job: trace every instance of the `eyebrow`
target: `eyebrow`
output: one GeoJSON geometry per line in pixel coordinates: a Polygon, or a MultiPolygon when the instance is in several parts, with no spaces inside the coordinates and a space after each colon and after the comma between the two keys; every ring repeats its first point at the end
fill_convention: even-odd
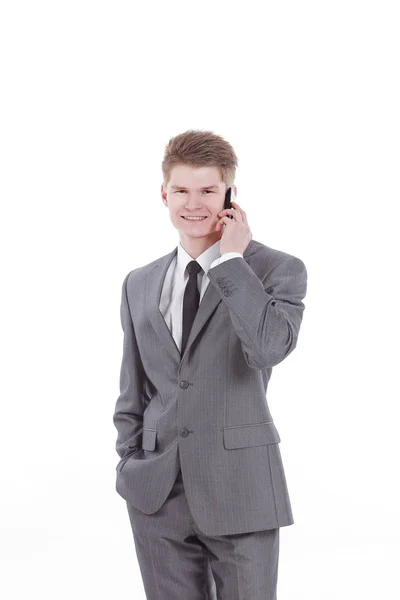
{"type": "MultiPolygon", "coordinates": [[[[208,189],[217,188],[218,190],[218,186],[216,185],[212,185],[210,186],[204,186],[201,188],[199,189],[208,189]]],[[[175,185],[171,186],[171,189],[188,189],[184,186],[180,186],[175,185]]]]}

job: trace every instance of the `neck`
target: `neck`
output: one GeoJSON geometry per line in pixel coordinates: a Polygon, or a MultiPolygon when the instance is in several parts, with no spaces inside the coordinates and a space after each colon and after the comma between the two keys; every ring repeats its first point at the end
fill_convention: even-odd
{"type": "Polygon", "coordinates": [[[180,237],[180,243],[186,252],[195,260],[206,250],[213,245],[219,240],[221,239],[221,232],[214,232],[216,233],[211,235],[200,237],[193,237],[182,235],[180,237]]]}

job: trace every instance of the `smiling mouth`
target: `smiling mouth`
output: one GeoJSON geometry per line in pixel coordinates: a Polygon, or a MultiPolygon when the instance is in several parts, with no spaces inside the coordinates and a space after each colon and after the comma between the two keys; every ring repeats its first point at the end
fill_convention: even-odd
{"type": "Polygon", "coordinates": [[[198,217],[190,217],[182,216],[185,220],[194,221],[202,221],[206,219],[207,217],[208,216],[204,216],[200,218],[200,216],[198,217]]]}

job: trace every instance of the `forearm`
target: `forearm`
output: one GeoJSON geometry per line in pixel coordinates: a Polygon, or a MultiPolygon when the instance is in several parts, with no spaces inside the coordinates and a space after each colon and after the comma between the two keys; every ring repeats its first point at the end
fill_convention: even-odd
{"type": "Polygon", "coordinates": [[[296,257],[287,258],[273,268],[262,282],[243,258],[236,257],[219,264],[208,271],[208,276],[219,291],[222,299],[229,309],[232,324],[240,340],[246,361],[251,368],[261,369],[275,366],[285,358],[296,346],[304,309],[303,299],[306,293],[307,275],[304,263],[296,257]]]}
{"type": "Polygon", "coordinates": [[[142,428],[144,407],[143,384],[145,375],[140,357],[133,325],[130,313],[126,290],[129,273],[123,283],[121,301],[121,323],[124,334],[122,360],[120,371],[120,393],[116,402],[113,421],[118,433],[116,444],[116,451],[121,458],[135,449],[141,447],[142,428]]]}

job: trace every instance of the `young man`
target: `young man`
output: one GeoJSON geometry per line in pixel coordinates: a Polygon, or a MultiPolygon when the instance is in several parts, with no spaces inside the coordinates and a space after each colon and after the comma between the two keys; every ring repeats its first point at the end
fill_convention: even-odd
{"type": "Polygon", "coordinates": [[[116,447],[119,458],[116,489],[126,502],[147,600],[276,600],[280,527],[294,523],[279,446],[280,438],[265,396],[272,368],[285,359],[296,346],[304,308],[308,273],[301,259],[253,240],[245,210],[234,201],[231,209],[223,210],[226,189],[233,185],[238,160],[230,144],[212,132],[190,130],[171,139],[165,149],[161,195],[174,227],[179,231],[179,243],[171,252],[127,274],[122,285],[121,319],[124,336],[119,395],[113,419],[118,432],[116,447]]]}

